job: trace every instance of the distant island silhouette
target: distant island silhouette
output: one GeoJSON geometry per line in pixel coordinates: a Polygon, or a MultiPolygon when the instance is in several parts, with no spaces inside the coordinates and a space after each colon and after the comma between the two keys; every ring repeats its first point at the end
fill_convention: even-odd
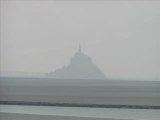
{"type": "Polygon", "coordinates": [[[72,56],[70,62],[68,66],[63,66],[62,68],[58,69],[53,72],[47,73],[47,77],[57,78],[66,79],[106,79],[106,78],[103,72],[98,68],[96,64],[93,63],[91,58],[82,52],[81,47],[79,44],[79,48],[78,51],[74,54],[76,55],[72,56]]]}

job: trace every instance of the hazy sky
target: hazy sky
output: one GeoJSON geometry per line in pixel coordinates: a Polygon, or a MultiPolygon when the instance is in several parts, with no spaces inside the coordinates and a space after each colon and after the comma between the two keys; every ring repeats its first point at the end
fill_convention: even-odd
{"type": "Polygon", "coordinates": [[[91,57],[94,62],[109,78],[134,79],[156,79],[160,78],[160,57],[159,53],[160,37],[160,1],[139,0],[119,0],[121,1],[113,0],[100,0],[102,1],[94,0],[62,0],[58,1],[50,0],[12,0],[1,0],[1,16],[0,20],[1,24],[1,46],[0,61],[1,71],[12,71],[35,72],[49,72],[68,64],[71,56],[77,51],[79,43],[80,43],[84,52],[91,57]]]}

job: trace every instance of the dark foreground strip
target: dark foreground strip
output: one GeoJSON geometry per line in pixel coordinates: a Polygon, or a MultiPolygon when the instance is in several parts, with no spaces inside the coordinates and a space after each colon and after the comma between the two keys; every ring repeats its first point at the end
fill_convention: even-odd
{"type": "Polygon", "coordinates": [[[65,107],[83,107],[98,108],[121,108],[126,109],[124,108],[129,109],[160,109],[160,106],[151,106],[135,105],[114,105],[98,104],[87,104],[71,103],[57,103],[41,102],[33,102],[17,101],[0,101],[0,104],[3,105],[25,105],[40,106],[50,106],[65,107]]]}

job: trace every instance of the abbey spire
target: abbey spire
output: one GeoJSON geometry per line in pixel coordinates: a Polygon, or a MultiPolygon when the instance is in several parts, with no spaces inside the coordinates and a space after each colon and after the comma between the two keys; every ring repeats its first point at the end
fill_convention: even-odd
{"type": "Polygon", "coordinates": [[[81,45],[79,44],[78,52],[82,52],[81,45]]]}

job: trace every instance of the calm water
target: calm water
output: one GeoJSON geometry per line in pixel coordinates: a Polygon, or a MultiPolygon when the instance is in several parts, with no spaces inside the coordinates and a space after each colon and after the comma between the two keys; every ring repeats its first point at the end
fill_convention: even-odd
{"type": "Polygon", "coordinates": [[[6,78],[0,77],[0,101],[28,101],[35,102],[64,103],[68,103],[93,104],[97,104],[130,105],[139,105],[156,106],[160,106],[160,82],[158,81],[128,81],[96,80],[80,80],[76,79],[72,80],[57,79],[41,78],[6,78]]]}
{"type": "Polygon", "coordinates": [[[111,108],[95,108],[75,107],[57,107],[37,106],[27,106],[9,105],[0,105],[0,120],[160,120],[160,110],[142,109],[117,109],[111,108]]]}

